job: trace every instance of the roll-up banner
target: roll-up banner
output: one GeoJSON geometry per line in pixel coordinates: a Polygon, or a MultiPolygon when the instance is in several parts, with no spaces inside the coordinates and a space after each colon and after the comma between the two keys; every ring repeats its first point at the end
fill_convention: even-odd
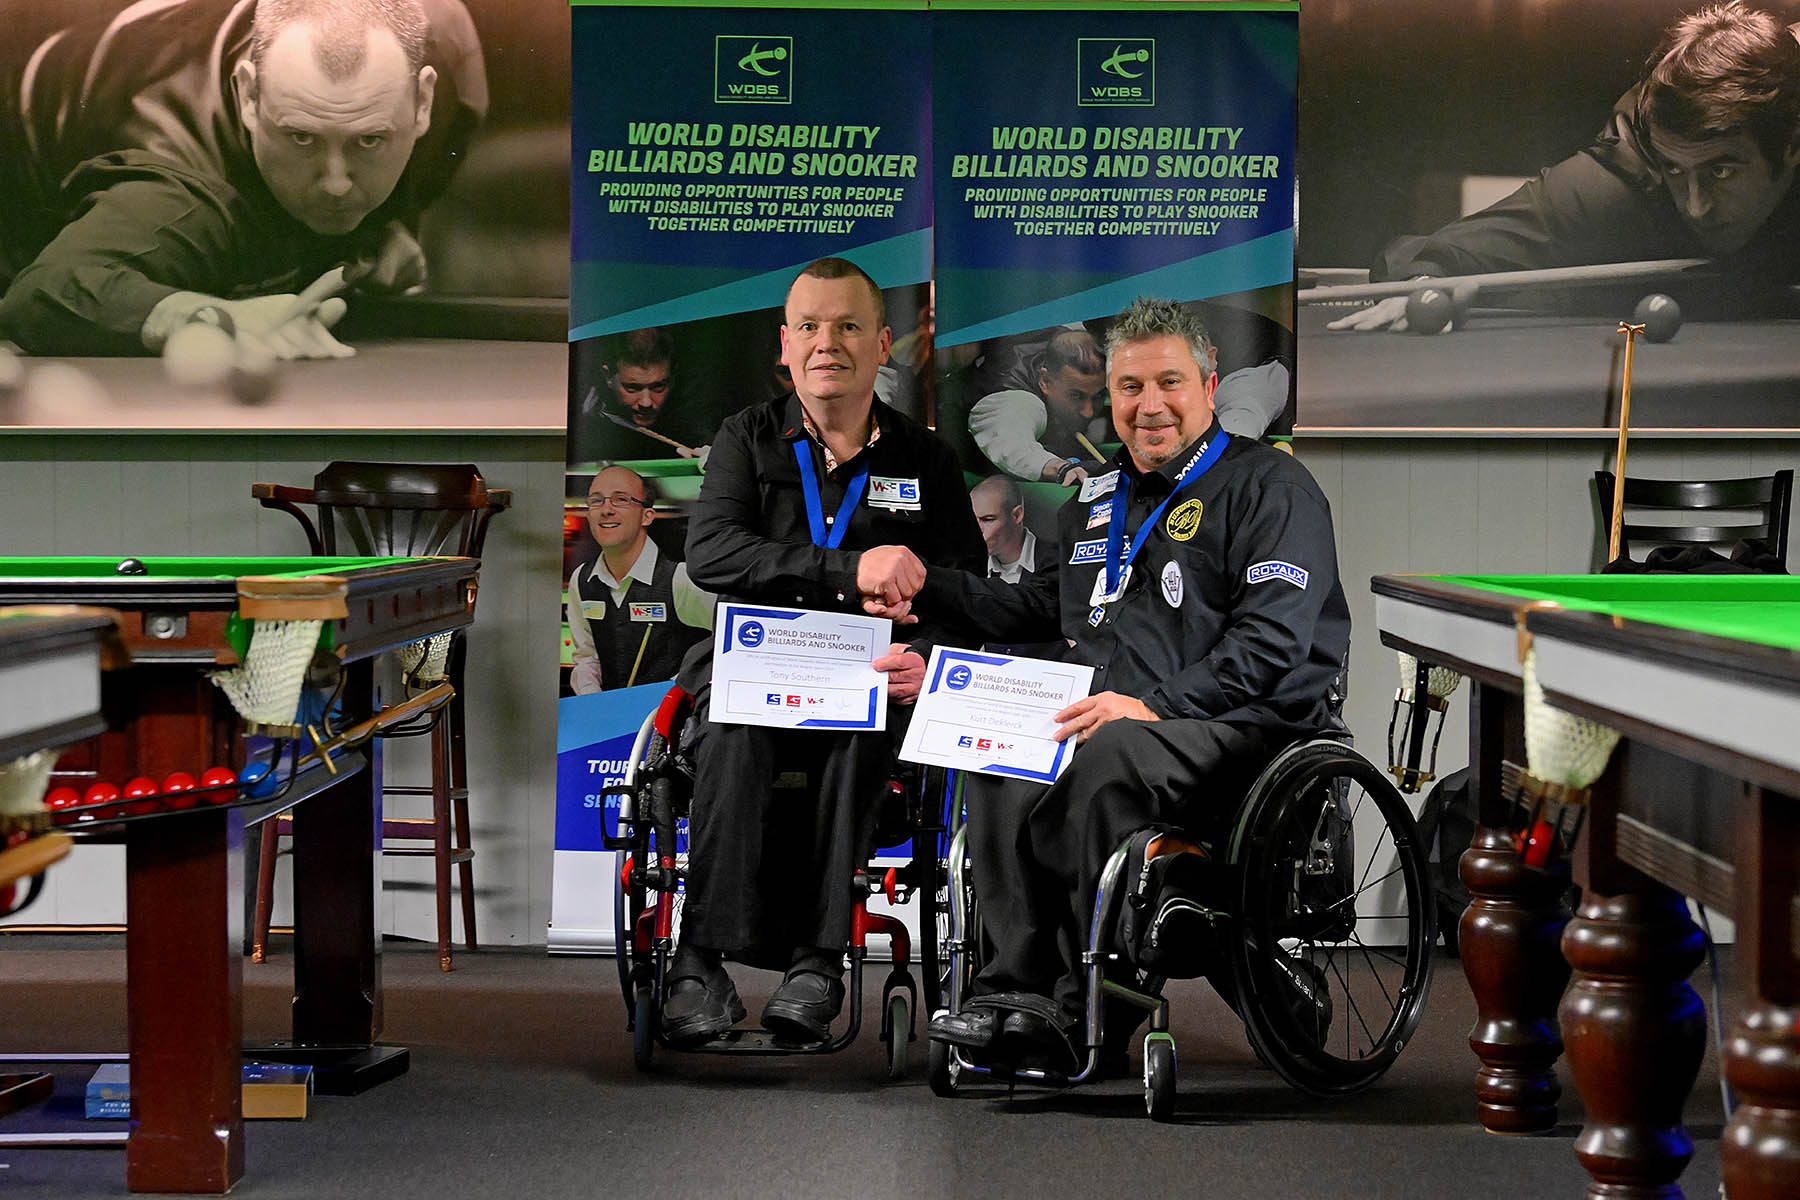
{"type": "Polygon", "coordinates": [[[1139,294],[1181,301],[1200,314],[1217,348],[1221,417],[1233,431],[1284,440],[1293,427],[1296,3],[705,5],[573,4],[570,443],[564,528],[567,627],[561,748],[569,793],[559,803],[551,950],[611,950],[610,856],[594,848],[606,810],[588,803],[617,761],[603,746],[634,733],[687,642],[704,637],[711,609],[678,566],[713,435],[728,414],[786,393],[777,340],[786,289],[801,266],[825,254],[852,259],[882,285],[895,347],[875,386],[881,399],[933,425],[958,453],[970,484],[1003,473],[1023,485],[1027,524],[1043,540],[1070,488],[1055,483],[1063,463],[1103,458],[1115,449],[1098,350],[1112,317],[1139,294]],[[629,687],[634,703],[596,706],[590,695],[629,687]],[[609,892],[603,908],[571,900],[599,886],[609,892]]]}
{"type": "MultiPolygon", "coordinates": [[[[573,6],[570,436],[564,525],[566,605],[562,759],[578,771],[558,783],[584,797],[601,792],[617,761],[599,746],[636,728],[656,703],[682,649],[711,628],[711,598],[695,594],[678,563],[710,443],[725,416],[789,391],[777,340],[786,291],[799,267],[827,254],[850,258],[883,287],[894,337],[911,350],[883,368],[876,388],[884,401],[921,416],[929,380],[920,320],[929,298],[931,182],[930,26],[923,3],[738,7],[578,3],[573,6]],[[635,703],[594,707],[587,695],[628,686],[635,703]],[[660,569],[643,568],[644,546],[652,547],[660,569]]],[[[592,825],[617,815],[559,795],[550,950],[600,953],[613,947],[609,865],[592,825]],[[604,888],[603,905],[585,893],[604,888]]]]}

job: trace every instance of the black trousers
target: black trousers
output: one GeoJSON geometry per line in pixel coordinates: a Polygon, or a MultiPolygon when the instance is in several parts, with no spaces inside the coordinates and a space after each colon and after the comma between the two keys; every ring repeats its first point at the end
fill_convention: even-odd
{"type": "Polygon", "coordinates": [[[1198,720],[1143,721],[1120,719],[1101,726],[1076,752],[1062,775],[1052,786],[986,775],[969,775],[965,795],[972,880],[984,935],[983,962],[971,992],[1025,991],[1054,998],[1072,1019],[1083,1011],[1084,982],[1081,955],[1087,945],[1100,875],[1108,857],[1132,834],[1148,827],[1183,828],[1197,834],[1228,821],[1256,776],[1279,748],[1265,731],[1198,720]]]}
{"type": "Polygon", "coordinates": [[[710,682],[697,691],[696,783],[689,819],[689,864],[681,939],[756,966],[785,970],[796,948],[821,947],[834,952],[850,940],[851,874],[873,854],[879,810],[900,734],[894,727],[910,710],[889,707],[889,731],[854,733],[715,724],[709,722],[710,682]]]}

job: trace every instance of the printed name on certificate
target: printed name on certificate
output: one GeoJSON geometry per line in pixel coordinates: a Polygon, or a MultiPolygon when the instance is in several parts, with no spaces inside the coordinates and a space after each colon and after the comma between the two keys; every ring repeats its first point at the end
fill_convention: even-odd
{"type": "Polygon", "coordinates": [[[718,723],[846,730],[883,730],[886,724],[886,675],[872,669],[871,662],[887,653],[893,632],[890,620],[851,614],[721,603],[715,618],[711,719],[718,723]]]}

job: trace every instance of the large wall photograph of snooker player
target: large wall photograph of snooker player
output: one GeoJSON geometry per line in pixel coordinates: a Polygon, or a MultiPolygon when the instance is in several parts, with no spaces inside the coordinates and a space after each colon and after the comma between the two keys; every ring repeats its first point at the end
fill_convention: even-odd
{"type": "Polygon", "coordinates": [[[1794,0],[1498,0],[1478,5],[1444,5],[1431,0],[1308,0],[1302,19],[1300,288],[1301,432],[1347,428],[1598,431],[1617,427],[1625,358],[1621,322],[1645,326],[1635,338],[1630,423],[1633,429],[1800,429],[1800,291],[1800,46],[1794,0]]]}
{"type": "Polygon", "coordinates": [[[0,424],[105,428],[459,428],[559,424],[566,362],[567,230],[568,21],[560,7],[487,0],[167,0],[0,1],[0,196],[0,424]]]}

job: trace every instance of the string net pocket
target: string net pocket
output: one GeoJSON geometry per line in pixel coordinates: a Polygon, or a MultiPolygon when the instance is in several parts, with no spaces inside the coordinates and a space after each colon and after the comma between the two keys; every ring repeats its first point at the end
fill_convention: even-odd
{"type": "Polygon", "coordinates": [[[446,679],[448,658],[452,637],[451,633],[445,632],[403,646],[398,652],[404,676],[416,684],[431,684],[446,679]]]}
{"type": "Polygon", "coordinates": [[[255,621],[250,646],[240,666],[212,673],[211,679],[226,693],[237,713],[247,721],[273,725],[291,724],[296,716],[307,670],[319,643],[322,620],[283,620],[263,618],[255,621]]]}
{"type": "Polygon", "coordinates": [[[4,831],[11,819],[28,817],[43,810],[42,800],[60,752],[54,749],[42,749],[0,764],[0,831],[4,831]]]}
{"type": "Polygon", "coordinates": [[[1602,772],[1619,737],[1617,732],[1597,722],[1557,709],[1548,703],[1537,680],[1534,649],[1527,653],[1523,670],[1525,737],[1529,770],[1543,782],[1587,789],[1602,772]]]}
{"type": "MultiPolygon", "coordinates": [[[[1427,691],[1432,700],[1443,701],[1457,689],[1463,678],[1459,673],[1449,668],[1440,666],[1429,666],[1427,674],[1427,691]]],[[[1407,699],[1411,699],[1410,694],[1416,683],[1418,666],[1418,659],[1404,651],[1398,653],[1400,684],[1402,690],[1408,693],[1407,699]]]]}

